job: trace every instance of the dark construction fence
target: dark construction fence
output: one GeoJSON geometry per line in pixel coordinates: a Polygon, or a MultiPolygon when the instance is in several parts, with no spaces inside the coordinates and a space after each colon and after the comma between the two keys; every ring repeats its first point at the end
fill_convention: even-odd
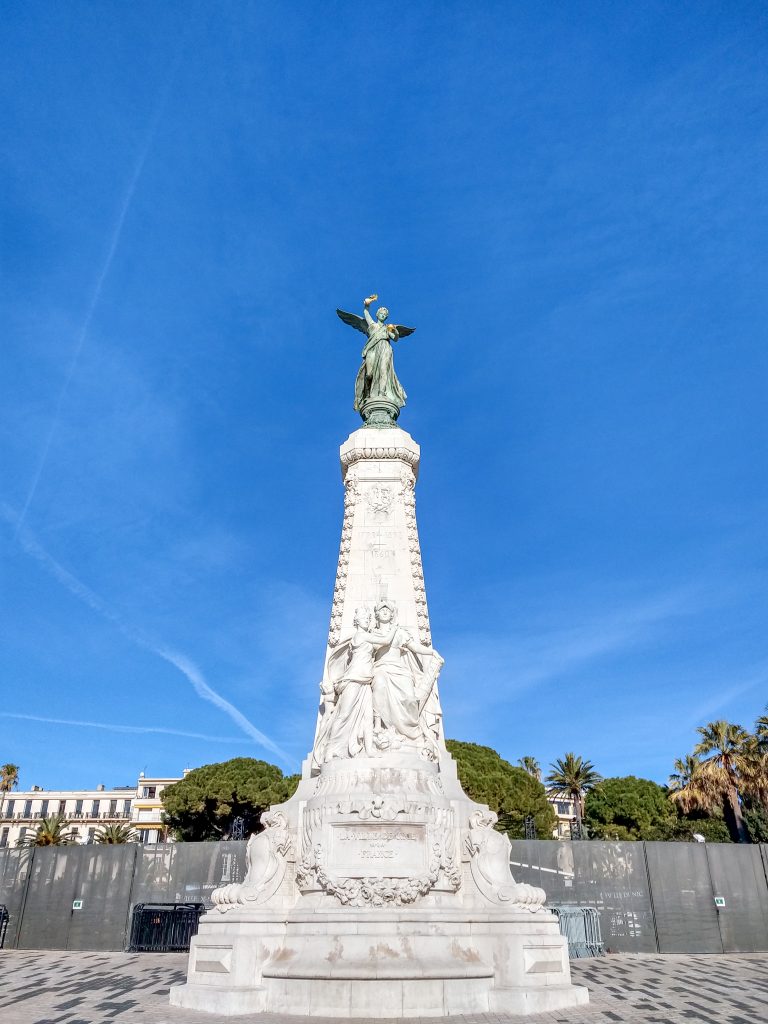
{"type": "MultiPolygon", "coordinates": [[[[610,952],[708,953],[768,951],[768,846],[719,844],[517,840],[512,842],[512,869],[515,879],[544,887],[551,905],[595,907],[599,915],[603,942],[610,952]]],[[[0,850],[0,903],[9,910],[5,948],[93,950],[120,950],[128,948],[133,908],[140,904],[210,904],[210,893],[219,885],[244,879],[246,842],[223,842],[156,845],[79,846],[0,850]]]]}

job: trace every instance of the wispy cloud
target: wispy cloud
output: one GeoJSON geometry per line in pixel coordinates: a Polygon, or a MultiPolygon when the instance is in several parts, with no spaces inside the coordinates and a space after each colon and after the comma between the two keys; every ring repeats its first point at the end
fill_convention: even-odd
{"type": "Polygon", "coordinates": [[[145,135],[135,161],[126,187],[120,199],[116,218],[111,231],[104,260],[97,275],[83,321],[77,334],[74,347],[57,400],[49,429],[39,456],[27,495],[16,522],[16,535],[22,529],[42,476],[61,417],[63,406],[84,347],[95,311],[99,303],[104,285],[110,271],[122,235],[125,222],[167,101],[170,88],[181,53],[179,49],[176,59],[172,64],[162,87],[145,135]]]}
{"type": "Polygon", "coordinates": [[[691,727],[696,727],[701,725],[722,709],[731,703],[734,699],[758,686],[764,686],[768,680],[768,663],[763,663],[744,679],[729,686],[724,687],[721,685],[714,690],[711,695],[691,710],[687,720],[691,727]]]}
{"type": "Polygon", "coordinates": [[[484,679],[497,696],[503,697],[549,681],[602,657],[633,648],[658,637],[673,621],[701,610],[704,600],[699,587],[680,587],[625,606],[596,611],[576,624],[563,628],[501,636],[479,635],[463,635],[447,649],[447,675],[474,679],[482,687],[484,679]]]}
{"type": "Polygon", "coordinates": [[[82,720],[74,720],[2,711],[0,717],[50,724],[92,728],[113,732],[133,734],[161,734],[202,740],[210,742],[233,743],[242,744],[242,739],[238,737],[215,736],[199,733],[152,726],[134,726],[117,723],[105,723],[82,720]]]}
{"type": "MultiPolygon", "coordinates": [[[[188,680],[199,697],[213,704],[226,714],[249,736],[258,744],[280,758],[284,764],[293,764],[293,759],[269,737],[253,725],[246,716],[207,683],[202,672],[194,662],[184,654],[153,638],[127,621],[98,595],[50,555],[23,524],[17,531],[16,538],[24,551],[35,560],[74,596],[102,617],[109,621],[134,644],[147,650],[176,667],[188,680]]],[[[6,503],[0,503],[0,516],[12,525],[18,523],[18,517],[6,503]]]]}

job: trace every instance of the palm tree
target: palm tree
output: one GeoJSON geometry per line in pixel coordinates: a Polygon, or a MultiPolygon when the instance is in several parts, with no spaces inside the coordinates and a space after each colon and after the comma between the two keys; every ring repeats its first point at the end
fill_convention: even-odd
{"type": "Polygon", "coordinates": [[[681,759],[676,759],[674,763],[674,771],[669,779],[669,795],[671,800],[680,807],[685,815],[696,809],[708,814],[721,804],[721,791],[716,774],[696,756],[690,754],[681,759]]]}
{"type": "Polygon", "coordinates": [[[11,763],[0,766],[0,818],[4,807],[6,793],[17,787],[19,774],[19,766],[11,763]]]}
{"type": "Polygon", "coordinates": [[[755,736],[758,743],[762,748],[768,749],[768,704],[766,707],[766,713],[758,718],[755,723],[755,736]]]}
{"type": "MultiPolygon", "coordinates": [[[[756,735],[749,736],[744,748],[744,762],[741,767],[740,774],[741,790],[753,806],[756,804],[768,809],[768,743],[762,743],[756,727],[756,735]]],[[[762,721],[758,719],[757,725],[762,721]]]]}
{"type": "Polygon", "coordinates": [[[35,831],[26,835],[17,841],[17,846],[25,847],[70,845],[77,842],[74,832],[68,830],[67,819],[62,815],[54,815],[43,819],[35,831]]]}
{"type": "Polygon", "coordinates": [[[541,768],[539,762],[533,756],[524,756],[519,759],[518,764],[522,768],[530,775],[538,781],[541,781],[541,768]]]}
{"type": "Polygon", "coordinates": [[[703,758],[702,765],[708,765],[710,770],[718,779],[723,797],[732,813],[737,842],[749,842],[749,836],[743,818],[739,794],[740,776],[744,770],[749,770],[748,744],[750,736],[742,727],[720,719],[697,729],[702,738],[692,753],[703,758]]]}
{"type": "Polygon", "coordinates": [[[595,769],[593,764],[589,761],[585,761],[580,757],[569,751],[563,759],[558,759],[549,765],[551,770],[546,779],[548,793],[557,796],[566,796],[574,802],[575,814],[580,831],[584,808],[584,797],[586,793],[593,789],[602,781],[602,777],[595,769]]]}
{"type": "Polygon", "coordinates": [[[98,844],[124,844],[138,841],[138,834],[129,824],[110,824],[102,827],[94,836],[94,842],[98,844]]]}

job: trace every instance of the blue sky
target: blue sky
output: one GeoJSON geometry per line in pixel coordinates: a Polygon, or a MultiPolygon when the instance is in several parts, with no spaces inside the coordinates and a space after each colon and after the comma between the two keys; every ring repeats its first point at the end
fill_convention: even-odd
{"type": "Polygon", "coordinates": [[[398,372],[410,397],[400,423],[423,445],[418,510],[434,642],[447,660],[441,682],[448,736],[492,745],[511,760],[530,753],[544,763],[575,749],[607,775],[635,773],[663,781],[703,721],[722,716],[749,726],[768,700],[767,448],[768,320],[768,13],[760,3],[31,3],[4,3],[3,97],[0,485],[0,760],[20,763],[22,787],[116,785],[238,755],[262,757],[294,771],[311,744],[341,523],[338,446],[359,423],[350,405],[360,345],[334,316],[374,290],[416,334],[397,348],[398,372]]]}

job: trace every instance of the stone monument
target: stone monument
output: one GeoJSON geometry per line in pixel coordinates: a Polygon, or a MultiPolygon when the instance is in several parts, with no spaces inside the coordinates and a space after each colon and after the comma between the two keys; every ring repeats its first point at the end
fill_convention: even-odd
{"type": "Polygon", "coordinates": [[[407,397],[394,372],[392,343],[414,330],[387,324],[388,310],[368,313],[375,294],[364,301],[363,317],[337,310],[341,320],[368,335],[355,387],[355,406],[364,422],[340,448],[345,509],[314,743],[294,797],[262,815],[264,830],[248,839],[246,881],[218,888],[191,944],[187,983],[171,990],[172,1004],[227,1016],[264,1011],[313,1016],[387,1018],[503,1012],[529,1014],[586,1003],[588,990],[571,984],[567,945],[540,889],[514,881],[509,869],[509,838],[494,829],[496,814],[465,796],[445,744],[438,682],[443,660],[432,645],[415,510],[420,447],[395,423],[407,397]]]}

